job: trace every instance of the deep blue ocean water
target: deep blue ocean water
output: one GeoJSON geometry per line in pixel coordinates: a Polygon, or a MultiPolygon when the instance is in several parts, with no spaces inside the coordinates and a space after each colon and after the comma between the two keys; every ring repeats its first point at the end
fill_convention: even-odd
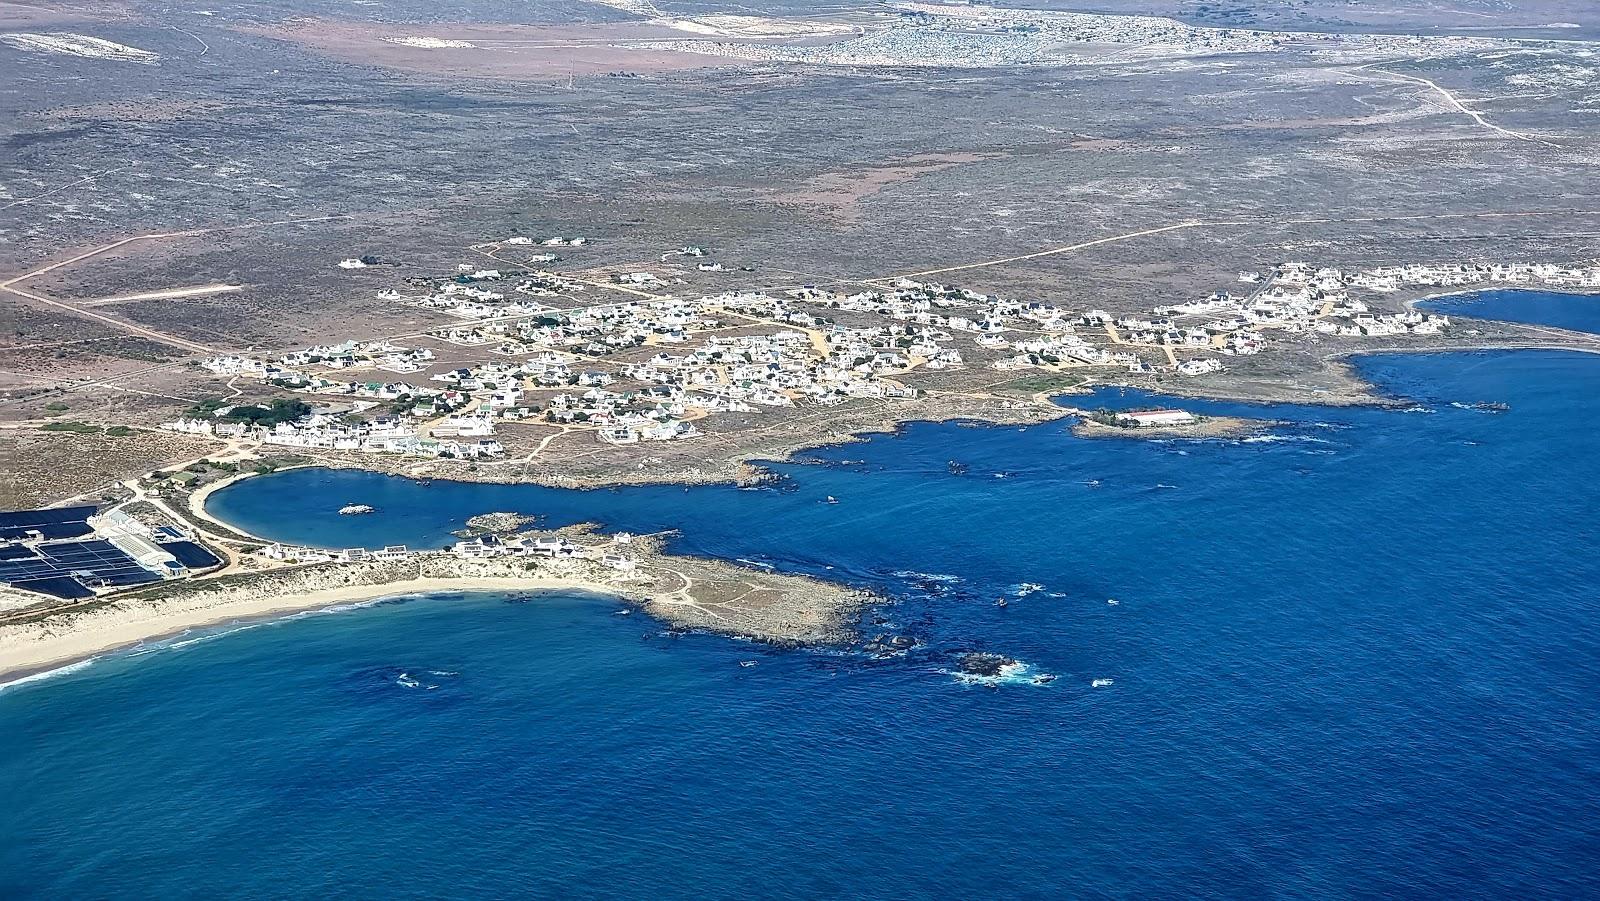
{"type": "MultiPolygon", "coordinates": [[[[648,487],[590,491],[412,482],[364,473],[303,470],[247,481],[214,497],[211,510],[265,536],[330,546],[441,545],[470,514],[508,509],[639,532],[681,527],[675,549],[845,579],[889,592],[884,625],[925,642],[907,657],[880,661],[852,651],[780,651],[712,636],[668,637],[659,624],[601,597],[442,596],[252,626],[237,633],[97,661],[81,671],[0,691],[0,897],[210,896],[913,897],[1271,896],[1594,897],[1600,886],[1600,356],[1534,351],[1366,357],[1362,373],[1412,408],[1315,408],[1184,401],[1186,407],[1283,419],[1267,441],[1078,440],[1064,422],[1021,428],[925,423],[773,467],[783,481],[764,489],[648,487]],[[974,648],[1014,655],[1057,681],[979,686],[952,677],[953,656],[974,648]],[[369,517],[336,515],[350,501],[378,507],[369,517]]],[[[1146,396],[1108,390],[1077,405],[1138,405],[1146,396]]]]}
{"type": "Polygon", "coordinates": [[[1538,325],[1550,325],[1576,331],[1600,333],[1600,294],[1569,294],[1519,289],[1497,289],[1442,296],[1418,302],[1419,308],[1449,315],[1508,321],[1538,325]]]}

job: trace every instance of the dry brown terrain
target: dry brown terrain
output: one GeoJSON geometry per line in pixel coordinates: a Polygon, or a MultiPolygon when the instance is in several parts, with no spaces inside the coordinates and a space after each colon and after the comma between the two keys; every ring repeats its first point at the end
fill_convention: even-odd
{"type": "Polygon", "coordinates": [[[65,499],[90,493],[135,472],[153,470],[171,463],[194,459],[218,447],[218,443],[151,431],[139,431],[123,437],[46,432],[26,427],[0,428],[0,509],[18,509],[57,503],[65,499]]]}
{"type": "Polygon", "coordinates": [[[132,18],[134,14],[132,5],[111,0],[107,2],[51,2],[47,1],[38,3],[0,2],[0,30],[22,30],[91,22],[101,22],[132,18]]]}

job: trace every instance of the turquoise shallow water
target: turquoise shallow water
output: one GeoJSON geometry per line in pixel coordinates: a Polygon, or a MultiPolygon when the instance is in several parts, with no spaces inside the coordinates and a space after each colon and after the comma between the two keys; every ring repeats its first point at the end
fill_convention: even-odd
{"type": "MultiPolygon", "coordinates": [[[[1187,404],[1286,420],[1267,441],[1077,440],[1062,422],[1024,428],[925,424],[774,467],[784,480],[764,489],[647,487],[583,492],[403,480],[309,469],[245,482],[215,497],[212,510],[264,535],[325,545],[440,544],[470,514],[507,509],[637,531],[680,526],[676,549],[831,576],[881,589],[897,600],[878,614],[925,644],[907,657],[880,661],[849,651],[778,651],[710,636],[679,637],[601,597],[442,596],[269,624],[0,691],[0,894],[7,897],[497,895],[716,897],[786,894],[843,897],[1015,896],[1590,896],[1600,893],[1600,835],[1592,821],[1600,775],[1600,528],[1600,357],[1562,351],[1372,357],[1360,363],[1369,379],[1417,404],[1408,411],[1187,404]],[[950,675],[954,655],[973,648],[1008,653],[1060,679],[1048,684],[965,685],[950,675]],[[338,517],[346,502],[373,503],[370,517],[338,517]]],[[[1145,397],[1107,390],[1090,404],[1135,405],[1145,397]]]]}

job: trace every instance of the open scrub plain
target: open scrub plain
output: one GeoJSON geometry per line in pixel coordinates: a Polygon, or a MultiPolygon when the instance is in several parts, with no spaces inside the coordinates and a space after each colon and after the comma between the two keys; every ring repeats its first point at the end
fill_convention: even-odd
{"type": "Polygon", "coordinates": [[[1600,216],[1594,176],[1600,145],[1600,16],[1588,4],[1111,3],[1118,15],[935,4],[718,6],[706,3],[285,2],[0,4],[0,467],[0,507],[59,500],[211,452],[246,460],[277,422],[214,432],[229,410],[295,397],[323,416],[312,432],[282,439],[296,455],[423,475],[577,483],[748,476],[743,462],[911,419],[966,417],[1023,421],[1060,414],[1044,394],[1107,381],[1214,395],[1359,401],[1339,355],[1364,349],[1587,342],[1581,335],[1501,324],[1399,320],[1415,297],[1480,281],[1590,288],[1600,216]],[[478,435],[481,454],[427,441],[478,435]]]}

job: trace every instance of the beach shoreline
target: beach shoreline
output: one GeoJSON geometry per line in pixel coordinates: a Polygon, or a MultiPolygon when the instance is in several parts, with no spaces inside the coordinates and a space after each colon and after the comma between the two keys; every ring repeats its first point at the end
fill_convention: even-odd
{"type": "Polygon", "coordinates": [[[36,637],[15,637],[0,631],[0,688],[55,670],[196,630],[231,624],[278,620],[288,615],[401,596],[460,593],[532,592],[539,593],[578,592],[628,599],[615,585],[578,579],[550,578],[453,578],[425,577],[402,581],[344,586],[294,594],[270,595],[175,612],[153,607],[135,608],[84,627],[72,627],[36,637]]]}
{"type": "Polygon", "coordinates": [[[269,619],[320,608],[410,594],[481,592],[577,592],[610,597],[646,612],[675,629],[706,631],[786,646],[848,643],[855,638],[853,618],[869,600],[865,591],[842,584],[803,575],[761,571],[718,560],[666,553],[660,536],[638,536],[620,542],[579,525],[554,532],[521,533],[569,543],[571,555],[554,557],[510,556],[472,557],[441,551],[412,552],[399,557],[348,562],[329,560],[163,583],[147,588],[39,610],[19,609],[0,623],[0,685],[46,670],[195,629],[239,621],[269,619]]]}

